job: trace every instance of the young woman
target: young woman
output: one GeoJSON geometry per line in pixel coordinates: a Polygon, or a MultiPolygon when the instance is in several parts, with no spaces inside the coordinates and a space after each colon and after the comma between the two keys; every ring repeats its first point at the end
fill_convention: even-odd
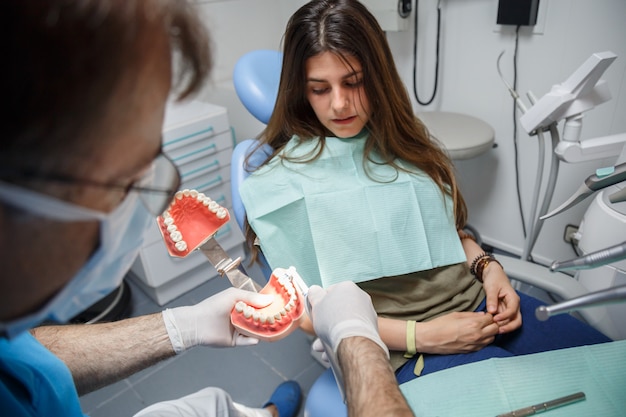
{"type": "Polygon", "coordinates": [[[565,316],[541,324],[532,316],[538,301],[515,292],[499,263],[462,232],[467,216],[465,203],[458,189],[451,160],[413,112],[410,99],[396,69],[384,33],[368,10],[357,0],[314,0],[300,8],[289,20],[284,38],[284,57],[278,95],[273,115],[259,141],[272,147],[275,153],[242,184],[241,192],[248,218],[247,240],[251,244],[257,239],[271,267],[294,265],[307,283],[326,286],[349,279],[370,294],[379,318],[379,333],[392,352],[392,360],[399,382],[445,368],[497,356],[501,357],[606,341],[606,337],[573,318],[565,316]]]}

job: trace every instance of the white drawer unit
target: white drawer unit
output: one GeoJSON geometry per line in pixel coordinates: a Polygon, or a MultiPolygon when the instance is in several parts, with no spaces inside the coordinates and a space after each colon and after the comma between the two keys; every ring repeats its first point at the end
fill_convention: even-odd
{"type": "MultiPolygon", "coordinates": [[[[230,180],[230,162],[233,145],[233,139],[226,109],[215,105],[192,101],[187,103],[167,105],[163,134],[163,150],[178,166],[182,179],[181,189],[195,189],[207,195],[224,207],[231,208],[230,180]]],[[[131,269],[131,277],[158,305],[163,305],[210,279],[219,276],[203,254],[196,252],[185,258],[174,258],[169,255],[155,221],[147,232],[144,244],[131,269]]],[[[244,257],[243,241],[244,237],[233,218],[229,223],[219,230],[215,237],[232,258],[244,257]]]]}

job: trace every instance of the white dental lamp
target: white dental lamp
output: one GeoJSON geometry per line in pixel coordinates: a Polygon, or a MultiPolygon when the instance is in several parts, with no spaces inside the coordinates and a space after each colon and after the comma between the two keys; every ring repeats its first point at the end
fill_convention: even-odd
{"type": "Polygon", "coordinates": [[[606,81],[600,79],[605,70],[610,66],[617,57],[614,53],[607,51],[594,54],[569,77],[565,82],[553,86],[550,92],[545,95],[520,117],[520,123],[527,133],[532,134],[539,129],[549,129],[550,125],[565,120],[561,141],[557,144],[555,152],[561,161],[574,163],[613,157],[620,154],[626,142],[626,133],[624,133],[580,141],[583,113],[592,109],[596,106],[612,99],[606,81]]]}
{"type": "Polygon", "coordinates": [[[527,237],[521,260],[511,262],[509,273],[512,278],[520,277],[522,282],[530,283],[534,280],[540,287],[548,290],[553,283],[555,288],[558,282],[568,287],[572,284],[558,271],[552,277],[544,272],[543,268],[528,262],[531,252],[544,220],[573,206],[599,190],[599,192],[585,214],[578,230],[578,248],[584,253],[579,259],[553,263],[552,271],[571,269],[577,270],[574,279],[586,292],[578,294],[579,288],[562,292],[568,301],[544,308],[536,313],[539,318],[546,319],[551,315],[583,308],[591,305],[604,307],[587,309],[580,314],[590,323],[614,339],[626,339],[626,326],[623,319],[626,315],[626,304],[603,306],[626,300],[626,219],[626,133],[580,140],[583,114],[611,98],[607,83],[599,78],[617,57],[614,53],[607,51],[594,54],[586,61],[562,84],[554,85],[551,91],[538,100],[529,92],[528,97],[533,106],[527,109],[515,91],[507,84],[510,92],[523,114],[519,122],[529,135],[536,135],[543,142],[543,132],[550,131],[553,146],[552,165],[541,207],[537,213],[539,193],[544,157],[540,154],[531,218],[536,219],[527,237]],[[572,197],[546,215],[553,193],[560,162],[575,163],[619,156],[616,165],[599,170],[585,181],[572,197]],[[565,119],[562,136],[560,141],[557,124],[565,119]]]}

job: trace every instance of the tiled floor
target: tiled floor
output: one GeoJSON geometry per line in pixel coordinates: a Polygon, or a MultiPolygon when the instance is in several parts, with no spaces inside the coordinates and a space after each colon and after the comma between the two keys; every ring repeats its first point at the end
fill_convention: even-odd
{"type": "MultiPolygon", "coordinates": [[[[286,380],[297,380],[305,394],[324,369],[310,354],[311,338],[298,329],[286,338],[273,343],[261,343],[255,346],[224,349],[198,347],[154,366],[117,383],[81,397],[82,410],[91,417],[131,416],[141,409],[155,402],[181,397],[208,386],[224,388],[235,401],[249,406],[260,407],[269,397],[277,385],[286,380]]],[[[154,302],[131,282],[133,302],[133,316],[161,311],[163,308],[194,304],[229,286],[227,279],[215,278],[162,307],[154,302]]],[[[303,416],[303,406],[298,416],[303,416]]]]}

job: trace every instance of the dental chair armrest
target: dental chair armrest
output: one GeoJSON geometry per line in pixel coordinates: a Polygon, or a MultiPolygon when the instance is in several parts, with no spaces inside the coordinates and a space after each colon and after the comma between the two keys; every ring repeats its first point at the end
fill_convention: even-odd
{"type": "Polygon", "coordinates": [[[498,258],[509,278],[537,287],[547,292],[564,299],[571,299],[588,293],[589,291],[579,282],[571,276],[558,272],[551,272],[547,267],[523,261],[519,259],[504,255],[499,254],[498,258]]]}
{"type": "MultiPolygon", "coordinates": [[[[563,299],[567,300],[581,296],[589,293],[589,290],[584,287],[581,283],[569,275],[558,272],[551,272],[548,267],[529,262],[525,262],[520,259],[505,255],[499,254],[498,258],[509,278],[538,288],[563,299]]],[[[583,309],[576,312],[587,322],[593,325],[599,321],[601,313],[597,312],[592,309],[583,309]]]]}

